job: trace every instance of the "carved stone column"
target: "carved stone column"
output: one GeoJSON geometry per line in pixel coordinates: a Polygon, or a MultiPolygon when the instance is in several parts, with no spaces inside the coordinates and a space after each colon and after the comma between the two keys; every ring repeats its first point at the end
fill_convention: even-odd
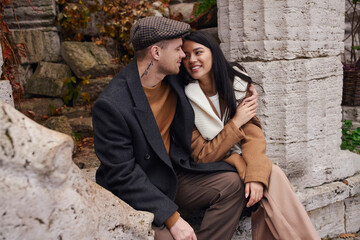
{"type": "Polygon", "coordinates": [[[341,139],[341,119],[342,81],[343,75],[341,57],[343,50],[345,1],[291,0],[218,0],[218,30],[222,48],[229,60],[238,62],[244,66],[254,81],[260,85],[256,88],[260,94],[258,116],[262,122],[267,141],[267,154],[271,160],[282,168],[289,178],[319,232],[321,236],[334,236],[343,232],[359,231],[360,220],[355,220],[352,212],[360,210],[360,174],[355,175],[360,169],[360,156],[340,149],[341,139]],[[343,184],[340,180],[348,178],[343,184]]]}
{"type": "Polygon", "coordinates": [[[317,185],[353,175],[360,165],[355,166],[354,156],[340,150],[341,136],[342,65],[340,56],[344,48],[342,40],[344,35],[344,1],[288,0],[219,0],[219,36],[222,42],[221,47],[230,60],[239,62],[245,66],[255,82],[259,83],[262,88],[257,88],[261,94],[258,116],[263,124],[268,144],[268,156],[283,168],[295,186],[300,189],[317,185]]]}

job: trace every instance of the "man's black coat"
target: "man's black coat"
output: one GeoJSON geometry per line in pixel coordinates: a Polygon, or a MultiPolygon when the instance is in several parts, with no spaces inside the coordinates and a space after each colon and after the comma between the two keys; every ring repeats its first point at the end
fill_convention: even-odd
{"type": "Polygon", "coordinates": [[[224,162],[204,164],[196,164],[190,157],[190,151],[192,132],[194,121],[194,113],[184,93],[182,82],[175,76],[168,76],[162,81],[168,81],[178,98],[175,115],[170,130],[171,139],[170,150],[170,158],[167,153],[154,117],[140,81],[136,60],[134,59],[130,64],[114,77],[95,103],[92,112],[93,116],[94,138],[95,150],[101,164],[96,174],[96,182],[104,187],[136,209],[148,211],[154,213],[154,225],[159,226],[176,211],[178,207],[174,202],[177,189],[177,179],[175,171],[189,171],[195,173],[200,173],[222,171],[234,171],[233,167],[224,162]]]}

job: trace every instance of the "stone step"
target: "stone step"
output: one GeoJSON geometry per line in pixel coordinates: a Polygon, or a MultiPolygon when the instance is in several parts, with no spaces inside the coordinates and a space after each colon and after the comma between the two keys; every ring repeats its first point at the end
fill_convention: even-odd
{"type": "Polygon", "coordinates": [[[65,116],[69,119],[78,118],[86,118],[91,117],[91,111],[92,105],[81,105],[77,106],[71,107],[64,106],[62,109],[62,114],[65,116]]]}
{"type": "Polygon", "coordinates": [[[58,98],[30,98],[26,99],[22,99],[19,105],[22,111],[30,111],[34,113],[34,120],[39,121],[41,120],[43,116],[50,116],[54,114],[56,109],[60,109],[64,104],[62,99],[58,98]]]}
{"type": "Polygon", "coordinates": [[[80,137],[89,137],[93,135],[92,117],[80,117],[78,118],[73,118],[69,119],[69,122],[73,130],[73,132],[78,133],[82,136],[80,137]]]}

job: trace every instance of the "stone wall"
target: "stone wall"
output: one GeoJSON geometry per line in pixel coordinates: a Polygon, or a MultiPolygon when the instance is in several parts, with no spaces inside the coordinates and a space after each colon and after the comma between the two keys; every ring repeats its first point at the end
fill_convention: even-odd
{"type": "MultiPolygon", "coordinates": [[[[345,1],[287,0],[278,1],[272,0],[241,1],[233,0],[218,0],[219,16],[218,26],[222,49],[230,60],[239,62],[244,65],[255,82],[263,86],[257,88],[260,95],[258,116],[262,122],[268,145],[267,155],[285,171],[307,209],[312,211],[311,216],[322,236],[338,234],[340,229],[346,231],[353,226],[359,227],[358,221],[345,223],[344,218],[346,218],[345,205],[354,199],[358,199],[360,191],[340,194],[338,183],[346,190],[348,186],[338,181],[352,176],[360,170],[360,156],[340,149],[341,137],[341,124],[342,72],[341,55],[343,51],[344,21],[345,1]],[[338,207],[341,213],[332,218],[329,212],[334,207],[338,207]],[[320,186],[326,186],[314,192],[310,190],[320,186]],[[340,227],[334,228],[324,229],[332,224],[340,227]],[[314,221],[320,218],[324,221],[314,221]]],[[[358,213],[360,208],[356,206],[358,213]]]]}

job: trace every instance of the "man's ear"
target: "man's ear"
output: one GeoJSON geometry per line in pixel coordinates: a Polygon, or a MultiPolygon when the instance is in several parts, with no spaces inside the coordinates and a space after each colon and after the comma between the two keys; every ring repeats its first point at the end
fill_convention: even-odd
{"type": "Polygon", "coordinates": [[[156,45],[153,45],[152,47],[151,45],[150,52],[154,60],[159,60],[160,58],[161,53],[160,52],[160,47],[156,45]]]}

